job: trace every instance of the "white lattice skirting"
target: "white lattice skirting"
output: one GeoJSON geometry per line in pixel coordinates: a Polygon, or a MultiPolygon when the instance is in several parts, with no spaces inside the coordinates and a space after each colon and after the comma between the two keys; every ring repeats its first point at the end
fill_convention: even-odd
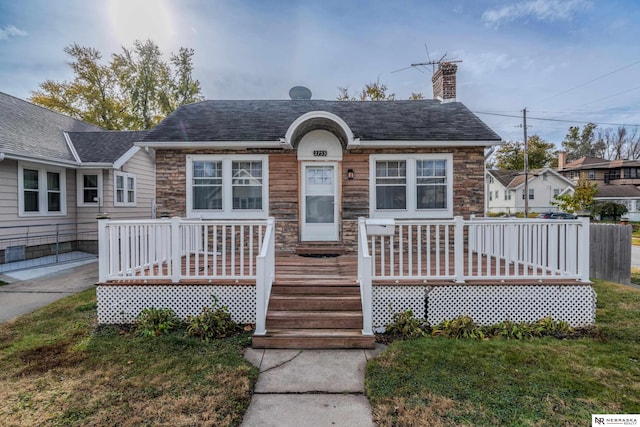
{"type": "Polygon", "coordinates": [[[377,328],[386,326],[395,312],[411,309],[417,318],[425,318],[432,325],[463,315],[470,315],[478,324],[485,325],[495,324],[505,320],[532,322],[551,315],[554,320],[564,320],[574,327],[591,325],[595,324],[596,294],[591,285],[561,286],[544,285],[516,286],[457,285],[432,287],[424,286],[399,286],[373,286],[373,326],[377,328]]]}
{"type": "Polygon", "coordinates": [[[185,319],[189,315],[199,315],[204,306],[213,307],[213,294],[217,297],[219,305],[224,305],[228,306],[232,319],[239,323],[255,323],[256,317],[256,310],[255,306],[256,294],[254,286],[176,285],[116,286],[98,285],[97,290],[98,309],[97,307],[98,322],[102,324],[121,324],[132,323],[141,310],[152,307],[157,308],[172,308],[178,317],[185,319]]]}

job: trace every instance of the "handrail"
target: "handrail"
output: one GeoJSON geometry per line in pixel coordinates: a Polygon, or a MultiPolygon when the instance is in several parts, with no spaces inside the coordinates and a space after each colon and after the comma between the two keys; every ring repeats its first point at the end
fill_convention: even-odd
{"type": "Polygon", "coordinates": [[[256,328],[255,335],[266,335],[266,318],[272,285],[275,279],[275,241],[274,218],[271,217],[267,219],[267,225],[261,250],[256,260],[256,328]]]}
{"type": "Polygon", "coordinates": [[[373,322],[372,317],[372,261],[368,246],[365,218],[361,217],[358,220],[358,280],[360,289],[363,317],[363,325],[362,334],[368,336],[373,336],[372,326],[373,322]]]}

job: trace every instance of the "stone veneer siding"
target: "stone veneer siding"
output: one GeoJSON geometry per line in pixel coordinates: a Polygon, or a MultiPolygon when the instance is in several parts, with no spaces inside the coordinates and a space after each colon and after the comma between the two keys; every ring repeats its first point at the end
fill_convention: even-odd
{"type": "MultiPolygon", "coordinates": [[[[347,250],[357,251],[357,221],[360,216],[369,217],[369,154],[412,153],[445,153],[453,151],[453,193],[454,215],[467,218],[472,214],[482,214],[484,199],[484,147],[459,147],[454,149],[441,148],[405,149],[357,149],[344,152],[343,158],[338,167],[342,171],[341,182],[340,219],[342,223],[341,238],[347,250]],[[349,181],[346,177],[348,169],[354,169],[354,179],[349,181]]],[[[300,186],[297,155],[295,151],[269,150],[225,150],[224,154],[269,154],[269,215],[276,218],[276,249],[282,251],[293,251],[298,243],[299,219],[298,195],[300,186]]],[[[186,154],[215,154],[221,152],[212,150],[156,150],[156,194],[158,215],[165,211],[171,216],[186,216],[186,154]]]]}

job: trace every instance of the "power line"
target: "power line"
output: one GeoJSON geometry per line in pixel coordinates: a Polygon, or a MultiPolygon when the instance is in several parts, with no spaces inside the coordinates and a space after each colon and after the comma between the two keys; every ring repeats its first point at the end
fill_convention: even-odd
{"type": "Polygon", "coordinates": [[[544,101],[551,99],[569,92],[579,88],[585,86],[598,80],[618,72],[631,67],[635,65],[640,64],[640,60],[639,60],[632,63],[612,71],[606,73],[602,75],[592,79],[586,82],[582,83],[560,92],[550,96],[542,99],[536,102],[535,104],[538,104],[544,101]]]}
{"type": "MultiPolygon", "coordinates": [[[[548,118],[534,117],[528,116],[528,120],[534,120],[555,122],[572,123],[592,123],[597,125],[618,126],[630,126],[628,127],[640,126],[640,124],[618,123],[597,122],[586,120],[574,120],[558,119],[548,118]]],[[[521,116],[515,115],[503,114],[487,112],[480,112],[478,111],[474,114],[481,114],[497,116],[515,118],[521,118],[521,116]]]]}

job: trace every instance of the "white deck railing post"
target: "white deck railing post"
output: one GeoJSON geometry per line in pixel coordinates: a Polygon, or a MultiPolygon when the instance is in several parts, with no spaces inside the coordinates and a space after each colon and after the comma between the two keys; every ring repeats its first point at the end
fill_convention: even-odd
{"type": "Polygon", "coordinates": [[[373,336],[373,331],[372,326],[373,322],[372,317],[372,284],[371,280],[372,270],[371,257],[368,248],[368,242],[365,222],[365,218],[359,216],[358,223],[358,279],[360,287],[363,313],[363,325],[362,334],[368,336],[373,336]]]}
{"type": "MultiPolygon", "coordinates": [[[[465,222],[461,216],[456,216],[454,219],[454,249],[455,281],[458,283],[464,283],[464,230],[465,222]]],[[[472,233],[469,230],[469,235],[472,233]]],[[[471,248],[467,249],[471,251],[471,248]]]]}
{"type": "Polygon", "coordinates": [[[254,335],[266,335],[266,317],[272,284],[275,278],[275,235],[274,224],[275,222],[273,217],[268,217],[267,222],[266,231],[265,231],[262,249],[256,259],[256,329],[254,335]]]}
{"type": "Polygon", "coordinates": [[[110,248],[107,229],[107,226],[109,222],[109,218],[98,218],[98,243],[99,245],[98,250],[99,282],[104,283],[108,280],[108,268],[110,261],[110,248]]]}
{"type": "Polygon", "coordinates": [[[171,279],[173,283],[178,283],[180,279],[182,267],[181,257],[183,252],[183,243],[180,231],[180,225],[181,217],[173,217],[171,220],[171,237],[170,241],[171,253],[171,279]]]}
{"type": "Polygon", "coordinates": [[[580,225],[578,235],[577,249],[578,251],[578,270],[579,280],[583,282],[590,282],[590,255],[589,251],[590,247],[590,217],[582,217],[580,220],[580,225]]]}

